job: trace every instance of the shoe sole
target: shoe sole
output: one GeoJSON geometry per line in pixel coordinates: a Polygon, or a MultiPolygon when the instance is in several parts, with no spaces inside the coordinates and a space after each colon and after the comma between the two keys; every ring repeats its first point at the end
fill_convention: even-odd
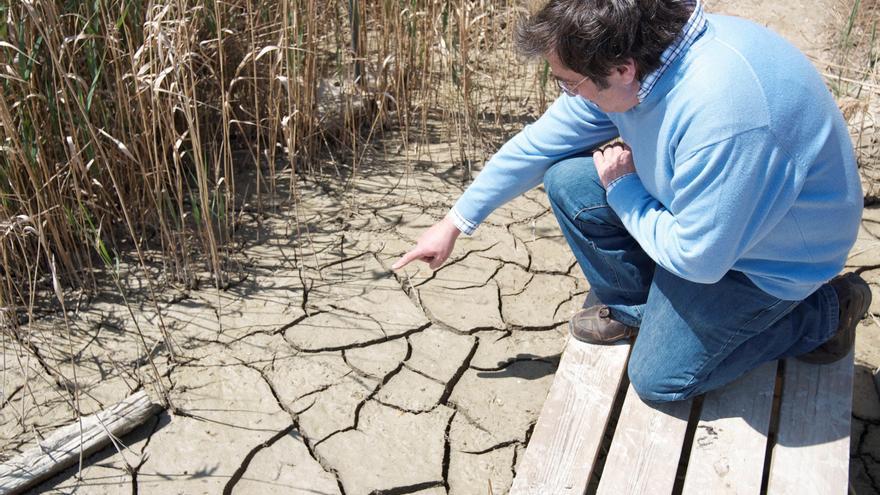
{"type": "MultiPolygon", "coordinates": [[[[855,342],[855,334],[859,323],[865,316],[869,310],[872,299],[872,294],[869,286],[863,279],[853,272],[851,272],[845,275],[845,279],[849,282],[851,291],[855,297],[861,301],[853,301],[854,305],[860,303],[856,313],[857,316],[850,327],[843,330],[846,340],[845,345],[842,349],[830,351],[820,349],[827,344],[822,344],[815,350],[797,357],[800,360],[807,363],[821,365],[834,363],[846,357],[853,350],[855,342]]],[[[836,339],[837,335],[834,335],[830,340],[836,339]]]]}

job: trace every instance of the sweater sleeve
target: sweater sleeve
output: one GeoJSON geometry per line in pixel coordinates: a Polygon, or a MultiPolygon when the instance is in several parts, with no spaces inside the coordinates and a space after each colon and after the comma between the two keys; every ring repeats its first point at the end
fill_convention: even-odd
{"type": "Polygon", "coordinates": [[[592,148],[617,136],[618,131],[606,114],[593,104],[581,98],[561,95],[538,121],[526,127],[509,141],[487,162],[486,166],[453,206],[450,217],[459,229],[466,234],[472,234],[476,228],[492,211],[508,201],[541,183],[545,172],[552,164],[567,156],[592,148]]]}
{"type": "Polygon", "coordinates": [[[719,142],[707,145],[676,161],[671,184],[673,195],[668,207],[650,195],[636,174],[623,177],[608,192],[608,201],[629,231],[649,256],[663,268],[680,277],[698,283],[714,283],[721,279],[741,257],[775,226],[792,206],[803,185],[803,178],[790,156],[778,146],[770,132],[764,127],[740,133],[719,142]]]}

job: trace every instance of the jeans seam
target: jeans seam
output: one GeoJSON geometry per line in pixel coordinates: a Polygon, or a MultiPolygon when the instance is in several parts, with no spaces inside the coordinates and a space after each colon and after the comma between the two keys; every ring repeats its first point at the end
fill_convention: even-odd
{"type": "MultiPolygon", "coordinates": [[[[596,204],[596,205],[584,207],[578,210],[570,221],[574,223],[575,222],[588,223],[578,219],[581,213],[602,208],[610,208],[610,206],[606,204],[596,204]]],[[[599,258],[603,260],[607,266],[609,270],[614,276],[614,282],[619,289],[621,286],[620,276],[615,269],[612,263],[607,260],[605,255],[600,255],[599,258]]],[[[587,242],[598,252],[598,248],[593,240],[583,234],[583,239],[587,242]]],[[[581,229],[579,229],[583,233],[581,229]]]]}
{"type": "MultiPolygon", "coordinates": [[[[835,333],[840,324],[839,317],[840,308],[839,305],[839,301],[836,295],[828,295],[826,291],[823,295],[829,305],[828,311],[829,311],[828,317],[832,321],[837,322],[832,326],[829,334],[816,338],[809,336],[804,336],[803,340],[814,342],[818,345],[823,343],[835,333]]],[[[825,287],[820,287],[820,291],[825,287]]]]}
{"type": "Polygon", "coordinates": [[[586,206],[581,208],[576,211],[572,219],[573,220],[577,220],[577,217],[582,213],[586,211],[594,210],[602,208],[610,208],[610,204],[609,206],[606,202],[605,204],[598,204],[590,206],[586,206]]]}
{"type": "Polygon", "coordinates": [[[682,387],[683,391],[673,395],[677,401],[687,393],[687,389],[695,383],[696,379],[705,368],[708,363],[724,352],[733,340],[743,333],[744,329],[769,312],[773,310],[786,301],[779,298],[775,303],[761,311],[741,326],[739,330],[728,338],[726,342],[716,352],[704,359],[700,366],[686,384],[682,387]]]}
{"type": "MultiPolygon", "coordinates": [[[[781,304],[786,301],[782,299],[778,299],[775,303],[761,311],[747,322],[743,324],[743,327],[746,327],[750,325],[758,319],[763,316],[767,313],[777,308],[781,304]]],[[[795,301],[788,301],[791,302],[797,302],[795,301]]]]}

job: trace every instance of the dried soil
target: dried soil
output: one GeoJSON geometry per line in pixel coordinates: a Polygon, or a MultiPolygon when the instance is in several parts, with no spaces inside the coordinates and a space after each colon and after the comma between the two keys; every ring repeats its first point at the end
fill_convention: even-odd
{"type": "MultiPolygon", "coordinates": [[[[77,407],[68,383],[73,374],[62,318],[49,316],[36,323],[38,339],[30,350],[4,341],[3,402],[0,415],[6,457],[22,449],[38,434],[72,421],[74,406],[88,414],[119,400],[142,385],[159,397],[166,393],[172,408],[126,437],[123,454],[109,449],[87,460],[80,479],[73,468],[41,485],[39,493],[279,493],[368,494],[373,493],[466,494],[507,492],[553,377],[566,336],[565,322],[589,289],[560,233],[541,189],[535,189],[498,210],[474,237],[462,238],[450,262],[434,272],[415,265],[396,275],[387,267],[416,240],[421,231],[441,218],[461,191],[461,167],[453,165],[454,146],[435,142],[421,147],[417,156],[390,155],[363,169],[347,189],[336,184],[301,182],[299,207],[261,218],[246,213],[250,241],[242,253],[242,278],[226,290],[192,289],[169,295],[161,310],[174,345],[151,348],[149,355],[162,378],[160,386],[144,353],[136,327],[152,342],[161,341],[160,323],[150,305],[136,306],[132,314],[108,294],[72,317],[81,400],[77,407]],[[388,169],[408,170],[403,179],[389,177],[388,169]]],[[[856,493],[875,493],[880,484],[880,404],[871,374],[880,364],[880,337],[876,315],[880,315],[880,210],[869,209],[848,266],[861,272],[878,292],[857,340],[851,479],[856,493]]],[[[775,6],[753,0],[715,1],[709,9],[754,18],[772,27],[818,58],[823,52],[831,7],[828,0],[786,2],[775,6]]]]}

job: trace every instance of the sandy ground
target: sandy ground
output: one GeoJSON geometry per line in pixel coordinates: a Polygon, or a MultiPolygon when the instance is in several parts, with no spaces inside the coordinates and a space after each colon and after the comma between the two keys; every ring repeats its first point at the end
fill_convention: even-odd
{"type": "MultiPolygon", "coordinates": [[[[351,190],[339,190],[336,185],[303,184],[299,209],[248,221],[250,244],[243,252],[240,277],[225,291],[196,289],[162,294],[161,315],[174,344],[152,347],[146,360],[138,330],[151,342],[161,341],[160,322],[152,305],[136,300],[132,313],[110,292],[72,317],[74,344],[69,348],[60,316],[41,319],[30,353],[4,341],[3,403],[0,412],[5,457],[72,418],[70,351],[77,356],[81,411],[94,412],[121,399],[143,383],[156,398],[166,393],[173,407],[124,438],[124,452],[108,449],[88,459],[80,480],[73,468],[43,484],[36,493],[256,493],[367,494],[372,493],[463,494],[506,493],[553,378],[566,337],[565,322],[589,289],[560,233],[540,188],[499,209],[473,237],[461,239],[450,262],[432,274],[424,266],[393,275],[387,267],[429,226],[442,217],[464,187],[463,169],[449,165],[450,147],[439,142],[423,147],[415,161],[392,155],[374,170],[364,169],[351,190]],[[404,170],[413,167],[403,180],[387,177],[388,168],[404,170]]],[[[880,404],[870,373],[880,365],[880,334],[876,318],[880,313],[880,210],[867,210],[860,237],[848,264],[869,279],[877,291],[871,317],[862,323],[857,343],[851,469],[852,486],[858,494],[875,493],[880,485],[880,404]]],[[[820,54],[827,9],[817,1],[795,1],[777,9],[752,1],[711,3],[712,9],[753,17],[777,29],[812,54],[820,54]]],[[[144,292],[140,280],[127,278],[130,293],[144,292]]]]}

